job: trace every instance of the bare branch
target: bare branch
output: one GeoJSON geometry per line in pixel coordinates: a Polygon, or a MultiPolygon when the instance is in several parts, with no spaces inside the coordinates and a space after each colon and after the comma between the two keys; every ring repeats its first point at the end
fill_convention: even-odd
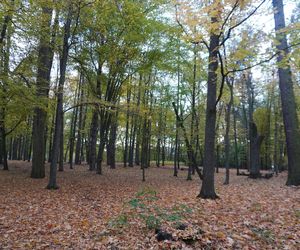
{"type": "Polygon", "coordinates": [[[225,36],[220,44],[220,46],[224,44],[225,44],[225,43],[230,37],[232,30],[239,26],[245,22],[252,16],[256,13],[259,8],[266,2],[266,0],[262,0],[260,4],[251,11],[248,16],[247,16],[239,22],[229,28],[229,29],[226,36],[225,36]]]}
{"type": "MultiPolygon", "coordinates": [[[[225,75],[227,76],[228,75],[232,73],[239,72],[241,72],[255,67],[268,62],[270,61],[277,56],[277,55],[281,53],[281,51],[277,51],[277,52],[271,55],[270,57],[260,61],[252,65],[250,65],[246,67],[239,69],[235,69],[227,71],[225,75]]],[[[288,46],[285,48],[283,50],[300,45],[300,41],[299,43],[291,44],[293,45],[288,46]]]]}

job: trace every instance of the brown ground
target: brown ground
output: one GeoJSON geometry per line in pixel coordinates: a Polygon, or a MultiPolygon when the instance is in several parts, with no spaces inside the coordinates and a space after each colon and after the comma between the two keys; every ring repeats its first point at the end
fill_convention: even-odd
{"type": "Polygon", "coordinates": [[[152,168],[146,170],[146,182],[141,182],[141,171],[138,167],[112,170],[104,166],[103,177],[88,171],[86,166],[75,166],[75,170],[68,170],[58,173],[59,190],[53,191],[46,190],[47,178],[40,180],[30,178],[30,163],[12,161],[10,165],[10,171],[0,171],[1,190],[0,195],[0,249],[171,249],[300,249],[300,187],[285,187],[286,173],[268,180],[251,180],[244,176],[236,176],[232,170],[230,186],[222,185],[224,172],[217,174],[216,188],[221,199],[214,201],[196,198],[201,184],[195,176],[193,181],[186,182],[186,171],[180,171],[178,178],[173,177],[171,168],[152,168]],[[149,229],[156,219],[160,221],[162,227],[173,235],[174,241],[157,242],[154,229],[149,229]],[[184,230],[175,230],[174,227],[183,221],[188,227],[184,230]],[[139,197],[136,193],[142,190],[143,192],[139,197]],[[180,218],[172,215],[181,214],[180,218]]]}

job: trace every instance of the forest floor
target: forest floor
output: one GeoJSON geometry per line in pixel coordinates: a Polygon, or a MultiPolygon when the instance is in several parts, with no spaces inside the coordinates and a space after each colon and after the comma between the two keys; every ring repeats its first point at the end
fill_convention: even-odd
{"type": "Polygon", "coordinates": [[[186,181],[186,171],[179,171],[179,177],[173,177],[172,167],[146,169],[146,182],[141,182],[141,171],[139,167],[129,168],[119,167],[113,171],[104,166],[102,177],[87,170],[87,166],[75,166],[75,170],[69,170],[66,164],[66,171],[58,173],[59,190],[50,191],[46,189],[47,179],[30,179],[30,163],[10,161],[10,171],[0,171],[1,190],[0,195],[0,249],[191,249],[299,249],[300,243],[300,187],[285,187],[286,172],[270,179],[252,180],[244,176],[236,176],[232,169],[230,185],[223,186],[224,173],[222,169],[216,176],[216,189],[221,198],[217,200],[205,200],[196,198],[200,188],[200,182],[196,175],[193,181],[186,181]],[[173,239],[159,242],[156,238],[155,231],[157,227],[172,234],[173,239]]]}

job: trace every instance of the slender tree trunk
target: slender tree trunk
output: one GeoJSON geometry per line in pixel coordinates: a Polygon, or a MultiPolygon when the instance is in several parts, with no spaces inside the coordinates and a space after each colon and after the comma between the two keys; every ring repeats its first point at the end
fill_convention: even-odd
{"type": "MultiPolygon", "coordinates": [[[[98,106],[93,112],[93,115],[91,124],[90,128],[89,151],[89,161],[88,159],[89,165],[89,170],[92,171],[96,169],[96,148],[97,138],[99,123],[99,115],[100,111],[98,106]]],[[[98,60],[97,79],[96,93],[98,98],[101,98],[102,93],[101,88],[101,84],[102,66],[101,59],[99,56],[98,60]]]]}
{"type": "Polygon", "coordinates": [[[130,140],[129,157],[128,164],[129,162],[129,167],[133,167],[134,163],[134,148],[136,140],[137,123],[137,117],[132,117],[131,139],[130,140]]]}
{"type": "Polygon", "coordinates": [[[89,158],[89,170],[91,171],[95,170],[96,166],[96,146],[98,127],[98,110],[94,110],[93,113],[92,120],[90,128],[90,135],[89,158]]]}
{"type": "MultiPolygon", "coordinates": [[[[65,79],[67,63],[68,60],[69,46],[70,31],[72,18],[72,9],[70,4],[69,8],[70,7],[64,28],[63,51],[60,60],[60,77],[58,87],[56,117],[53,143],[52,160],[50,166],[50,175],[49,182],[47,186],[48,189],[57,189],[58,187],[56,182],[57,168],[57,162],[59,154],[60,146],[63,147],[63,141],[61,137],[63,134],[63,123],[64,125],[63,118],[64,120],[63,113],[63,95],[65,79]]],[[[60,170],[62,170],[63,164],[60,160],[60,165],[60,170]]],[[[63,153],[61,150],[60,154],[60,158],[61,159],[63,153]]]]}
{"type": "MultiPolygon", "coordinates": [[[[137,116],[137,127],[136,138],[135,155],[135,163],[136,165],[140,165],[140,150],[142,135],[141,136],[142,126],[142,121],[143,121],[141,117],[139,116],[137,116]]],[[[140,75],[139,80],[138,95],[137,100],[137,104],[138,110],[140,105],[141,100],[142,86],[143,79],[143,75],[141,74],[140,75]]]]}
{"type": "MultiPolygon", "coordinates": [[[[79,110],[79,114],[78,125],[76,142],[75,155],[75,164],[77,165],[81,164],[81,151],[82,139],[83,121],[83,107],[84,106],[80,105],[79,110]]],[[[80,102],[83,102],[84,93],[83,82],[83,77],[81,74],[80,79],[80,102]]]]}
{"type": "Polygon", "coordinates": [[[176,128],[175,143],[174,159],[174,170],[173,174],[176,178],[178,176],[178,172],[177,163],[179,160],[179,156],[178,151],[179,153],[178,142],[178,124],[177,124],[178,122],[176,121],[176,128]]]}
{"type": "Polygon", "coordinates": [[[107,148],[108,148],[107,152],[110,152],[107,154],[107,158],[109,158],[109,164],[112,169],[115,169],[116,167],[116,159],[115,161],[116,153],[116,145],[117,129],[118,125],[117,121],[118,117],[118,111],[117,113],[113,115],[112,122],[110,128],[109,140],[108,143],[107,148]]]}
{"type": "Polygon", "coordinates": [[[49,147],[48,158],[48,162],[51,162],[52,156],[51,157],[52,150],[52,146],[53,130],[55,122],[55,117],[53,114],[52,118],[50,130],[49,139],[49,147]]]}
{"type": "MultiPolygon", "coordinates": [[[[291,70],[289,64],[285,64],[283,68],[281,65],[278,69],[279,79],[279,85],[281,97],[282,109],[285,132],[286,138],[286,142],[288,161],[288,174],[287,185],[300,185],[300,138],[299,123],[296,110],[296,104],[293,86],[291,70]]],[[[272,2],[275,9],[274,15],[276,36],[278,43],[276,47],[279,52],[277,58],[278,63],[282,63],[284,59],[289,53],[287,39],[286,34],[282,31],[285,27],[285,21],[283,5],[283,0],[273,0],[272,2]]]]}
{"type": "MultiPolygon", "coordinates": [[[[73,169],[73,158],[74,154],[75,138],[76,127],[78,114],[78,107],[76,107],[73,112],[72,117],[70,135],[69,140],[70,144],[69,153],[69,159],[70,169],[73,169]]],[[[80,97],[80,91],[81,79],[79,79],[76,91],[77,92],[75,95],[75,104],[77,103],[80,97]]]]}
{"type": "Polygon", "coordinates": [[[127,167],[128,155],[128,145],[129,129],[129,107],[131,96],[131,91],[128,86],[127,93],[127,110],[126,121],[125,138],[125,142],[123,158],[123,163],[124,167],[127,167]]]}
{"type": "Polygon", "coordinates": [[[237,134],[237,128],[236,115],[236,111],[234,107],[233,109],[233,114],[234,122],[233,120],[234,130],[234,139],[235,155],[235,163],[237,174],[238,175],[240,174],[239,169],[240,168],[239,163],[238,149],[237,134]]]}
{"type": "MultiPolygon", "coordinates": [[[[165,166],[165,157],[166,153],[165,155],[166,141],[166,137],[164,134],[163,143],[161,156],[162,158],[162,166],[165,166]]],[[[170,159],[172,159],[171,157],[170,159]]]]}
{"type": "MultiPolygon", "coordinates": [[[[6,146],[6,142],[5,127],[4,122],[0,122],[3,124],[0,124],[1,140],[1,145],[3,161],[3,170],[8,170],[7,153],[6,146]]],[[[4,116],[0,117],[3,118],[3,117],[4,116]]]]}
{"type": "Polygon", "coordinates": [[[230,153],[230,140],[229,136],[230,128],[230,122],[231,110],[233,102],[233,86],[229,83],[227,84],[230,89],[230,99],[227,105],[227,108],[225,116],[226,127],[225,138],[224,140],[225,144],[225,163],[226,173],[225,178],[224,185],[228,185],[229,183],[229,179],[230,171],[229,167],[230,161],[229,163],[230,153]]]}
{"type": "Polygon", "coordinates": [[[182,129],[185,142],[186,147],[187,149],[188,161],[192,164],[196,171],[198,175],[201,180],[203,179],[203,176],[197,164],[197,162],[195,158],[194,150],[189,141],[188,135],[184,125],[182,117],[179,116],[178,110],[175,104],[175,102],[172,103],[173,106],[177,121],[178,124],[181,128],[182,129]]]}
{"type": "MultiPolygon", "coordinates": [[[[66,157],[64,157],[64,115],[62,112],[61,123],[61,130],[59,142],[59,160],[58,158],[59,167],[58,169],[60,172],[64,171],[64,162],[66,157]]],[[[66,152],[67,154],[67,149],[66,152]]]]}
{"type": "MultiPolygon", "coordinates": [[[[273,103],[274,115],[274,154],[273,158],[274,162],[274,168],[276,175],[278,175],[279,169],[279,164],[278,159],[279,149],[278,145],[279,143],[278,136],[278,132],[279,128],[278,123],[279,122],[278,119],[279,114],[278,111],[279,105],[277,105],[277,98],[275,95],[273,103]]],[[[279,98],[278,99],[279,101],[279,98]]]]}
{"type": "Polygon", "coordinates": [[[102,168],[103,154],[105,146],[107,143],[108,131],[110,127],[111,121],[111,113],[104,108],[104,109],[101,110],[100,115],[100,142],[98,150],[97,160],[96,167],[96,173],[100,175],[102,174],[102,168]]]}
{"type": "Polygon", "coordinates": [[[2,142],[2,134],[0,131],[0,164],[3,164],[3,157],[2,142]]]}
{"type": "Polygon", "coordinates": [[[284,151],[285,143],[283,137],[283,133],[284,133],[283,131],[284,129],[282,124],[279,129],[279,158],[279,172],[281,172],[285,170],[284,167],[284,155],[285,149],[284,151]]]}

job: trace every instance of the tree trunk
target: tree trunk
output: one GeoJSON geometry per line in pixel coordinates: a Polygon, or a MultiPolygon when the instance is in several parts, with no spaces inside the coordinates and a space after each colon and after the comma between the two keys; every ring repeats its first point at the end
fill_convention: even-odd
{"type": "MultiPolygon", "coordinates": [[[[292,79],[291,70],[289,64],[283,66],[279,66],[278,70],[279,78],[279,85],[281,97],[282,109],[285,132],[286,138],[286,142],[288,161],[288,178],[286,184],[289,185],[300,185],[300,138],[299,123],[297,115],[295,98],[292,79]]],[[[277,59],[278,63],[282,63],[284,57],[289,54],[288,46],[286,34],[281,31],[285,28],[285,21],[283,5],[283,0],[273,0],[272,2],[275,9],[274,15],[276,36],[278,43],[276,47],[278,51],[277,59]]]]}
{"type": "MultiPolygon", "coordinates": [[[[204,198],[214,199],[219,198],[215,192],[214,178],[215,166],[215,142],[216,110],[216,102],[217,84],[218,76],[217,78],[218,60],[218,56],[219,36],[215,34],[210,34],[209,55],[209,59],[207,89],[207,104],[206,111],[205,134],[204,162],[203,171],[203,179],[202,186],[200,192],[199,197],[204,198]]],[[[216,18],[212,18],[212,24],[217,22],[216,18]]]]}
{"type": "MultiPolygon", "coordinates": [[[[278,144],[279,144],[278,136],[279,124],[278,126],[279,120],[278,122],[279,110],[278,112],[279,105],[277,105],[277,97],[274,97],[273,105],[274,113],[274,154],[273,158],[274,164],[274,170],[276,174],[277,175],[278,175],[279,169],[279,162],[278,158],[279,150],[278,144]]],[[[279,97],[278,100],[279,102],[279,97]]]]}
{"type": "Polygon", "coordinates": [[[60,60],[60,77],[58,87],[56,117],[53,143],[52,160],[50,166],[50,175],[49,182],[47,186],[48,189],[57,189],[58,187],[56,182],[57,166],[57,162],[59,154],[59,149],[60,151],[60,170],[62,170],[63,164],[61,161],[62,154],[64,153],[60,150],[60,146],[63,147],[63,141],[61,137],[63,134],[63,123],[64,125],[63,118],[64,120],[63,113],[63,95],[65,79],[67,63],[68,60],[69,46],[70,31],[72,18],[72,9],[70,5],[69,7],[68,14],[64,28],[63,51],[60,60]]]}
{"type": "MultiPolygon", "coordinates": [[[[1,146],[3,161],[3,170],[8,170],[7,153],[6,146],[6,142],[5,127],[4,122],[5,121],[1,122],[0,126],[1,140],[1,146]]],[[[3,119],[4,117],[2,116],[1,118],[3,119]]],[[[3,113],[4,115],[4,112],[3,113]]]]}
{"type": "MultiPolygon", "coordinates": [[[[64,171],[64,163],[65,159],[64,154],[64,114],[62,114],[61,121],[61,130],[60,137],[59,142],[60,140],[59,147],[59,158],[58,160],[59,166],[58,170],[61,172],[64,171]]],[[[67,154],[67,149],[66,152],[67,154]]]]}
{"type": "Polygon", "coordinates": [[[95,170],[96,166],[96,144],[97,140],[98,124],[98,111],[96,108],[93,112],[92,120],[90,128],[89,153],[89,170],[91,171],[95,170]]]}
{"type": "Polygon", "coordinates": [[[116,153],[116,140],[118,123],[117,122],[118,117],[118,113],[117,113],[113,115],[112,122],[110,128],[109,139],[107,147],[107,156],[109,163],[110,167],[113,169],[117,168],[116,167],[115,163],[116,163],[115,157],[116,153]]]}
{"type": "Polygon", "coordinates": [[[237,175],[241,174],[239,172],[240,165],[239,164],[238,146],[237,137],[237,128],[236,115],[236,111],[234,107],[233,109],[233,114],[234,122],[233,120],[234,130],[234,143],[235,159],[235,163],[237,174],[237,175]]]}
{"type": "Polygon", "coordinates": [[[227,108],[225,116],[226,128],[224,143],[225,143],[225,163],[226,173],[225,178],[224,185],[228,185],[229,183],[229,177],[230,171],[229,167],[230,147],[230,140],[229,136],[230,128],[230,122],[231,110],[233,102],[233,86],[229,83],[227,84],[230,89],[230,99],[228,105],[227,103],[227,108]]]}
{"type": "MultiPolygon", "coordinates": [[[[186,129],[185,128],[182,117],[179,116],[178,110],[175,104],[175,102],[172,103],[176,117],[177,122],[178,124],[181,128],[182,129],[185,142],[187,151],[188,160],[193,167],[196,171],[198,175],[201,180],[203,179],[203,176],[197,164],[197,162],[195,158],[195,154],[193,148],[190,143],[189,140],[186,129]]],[[[179,156],[178,157],[179,159],[179,156]]]]}
{"type": "Polygon", "coordinates": [[[102,109],[100,113],[100,142],[98,150],[97,161],[96,165],[97,169],[96,173],[100,175],[102,174],[102,169],[103,153],[105,146],[107,142],[108,130],[110,126],[111,122],[111,115],[108,110],[102,109]]]}
{"type": "Polygon", "coordinates": [[[129,107],[131,96],[131,92],[128,86],[127,93],[127,108],[126,121],[125,138],[125,143],[123,157],[123,163],[124,167],[127,167],[128,155],[128,145],[129,129],[129,107]]]}
{"type": "MultiPolygon", "coordinates": [[[[75,155],[75,164],[77,165],[81,164],[81,151],[82,139],[83,121],[83,107],[84,106],[80,105],[79,110],[79,114],[78,125],[76,142],[75,155]]],[[[83,81],[83,77],[81,74],[80,79],[80,101],[82,104],[84,95],[83,81]]]]}
{"type": "MultiPolygon", "coordinates": [[[[79,109],[77,106],[73,111],[71,125],[69,140],[70,142],[69,155],[69,159],[70,169],[73,169],[73,158],[74,154],[75,138],[76,128],[78,113],[79,109]]],[[[76,89],[75,98],[74,104],[75,104],[79,101],[80,95],[81,77],[80,78],[76,89]]]]}
{"type": "Polygon", "coordinates": [[[260,135],[258,135],[256,124],[253,122],[249,124],[249,127],[251,131],[250,144],[250,173],[249,177],[252,178],[259,178],[261,177],[260,170],[260,149],[264,136],[260,135]]]}
{"type": "Polygon", "coordinates": [[[129,157],[128,161],[129,167],[133,167],[134,163],[134,148],[136,140],[137,123],[137,117],[132,117],[132,121],[133,125],[132,123],[131,134],[130,142],[129,153],[129,157]]]}
{"type": "MultiPolygon", "coordinates": [[[[50,81],[50,75],[53,59],[53,50],[50,39],[49,35],[51,28],[51,22],[53,9],[44,7],[42,12],[41,27],[42,32],[39,43],[38,58],[38,68],[36,84],[36,94],[38,98],[43,99],[43,104],[46,106],[48,102],[48,96],[50,81]]],[[[32,163],[31,178],[45,178],[45,146],[44,146],[46,126],[47,122],[47,113],[44,108],[36,107],[34,110],[32,142],[32,163]]]]}

